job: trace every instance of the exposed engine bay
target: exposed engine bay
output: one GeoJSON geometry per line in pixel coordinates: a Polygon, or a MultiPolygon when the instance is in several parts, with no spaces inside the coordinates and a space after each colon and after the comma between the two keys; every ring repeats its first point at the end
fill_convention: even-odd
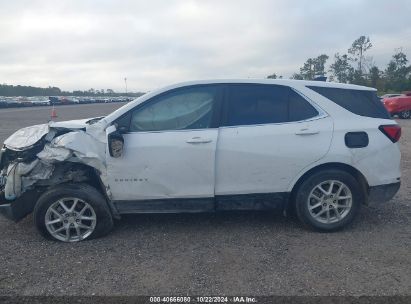
{"type": "Polygon", "coordinates": [[[0,153],[0,203],[12,201],[33,190],[40,191],[52,185],[69,182],[81,182],[88,181],[101,184],[105,179],[105,137],[98,133],[102,130],[98,128],[93,129],[93,125],[100,121],[103,117],[90,119],[61,122],[51,122],[47,124],[37,125],[18,130],[5,141],[0,153]]]}

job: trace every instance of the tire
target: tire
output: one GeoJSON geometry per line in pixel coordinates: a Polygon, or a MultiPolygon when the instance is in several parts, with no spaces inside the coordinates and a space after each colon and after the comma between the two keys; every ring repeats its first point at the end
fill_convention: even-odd
{"type": "Polygon", "coordinates": [[[405,110],[407,111],[403,111],[398,114],[400,118],[405,119],[410,119],[411,117],[411,110],[405,110]]]}
{"type": "Polygon", "coordinates": [[[340,230],[350,224],[356,217],[365,198],[361,185],[352,175],[344,171],[335,169],[330,169],[317,172],[307,178],[299,187],[296,194],[296,210],[297,216],[301,222],[310,228],[319,231],[328,232],[340,230]]]}
{"type": "Polygon", "coordinates": [[[68,242],[74,242],[91,239],[103,236],[110,232],[113,226],[113,219],[104,196],[94,188],[86,184],[62,184],[51,188],[43,194],[38,200],[34,209],[34,222],[37,228],[42,235],[47,238],[59,241],[68,242]]]}

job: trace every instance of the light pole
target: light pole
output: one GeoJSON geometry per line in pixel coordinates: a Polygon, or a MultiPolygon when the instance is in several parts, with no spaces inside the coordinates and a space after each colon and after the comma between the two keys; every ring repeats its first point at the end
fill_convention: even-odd
{"type": "Polygon", "coordinates": [[[127,96],[127,78],[126,77],[124,78],[125,84],[125,92],[127,96]]]}

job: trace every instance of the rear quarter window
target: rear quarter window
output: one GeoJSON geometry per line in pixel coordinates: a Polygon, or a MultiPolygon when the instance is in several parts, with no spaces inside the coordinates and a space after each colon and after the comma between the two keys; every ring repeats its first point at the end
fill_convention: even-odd
{"type": "Polygon", "coordinates": [[[310,103],[297,93],[291,89],[290,88],[289,101],[289,121],[300,121],[308,119],[316,116],[319,114],[318,112],[310,103]]]}
{"type": "Polygon", "coordinates": [[[390,116],[384,106],[379,99],[374,91],[362,90],[345,89],[324,87],[308,86],[308,88],[316,92],[332,101],[340,106],[353,113],[362,116],[375,118],[390,119],[390,116]]]}

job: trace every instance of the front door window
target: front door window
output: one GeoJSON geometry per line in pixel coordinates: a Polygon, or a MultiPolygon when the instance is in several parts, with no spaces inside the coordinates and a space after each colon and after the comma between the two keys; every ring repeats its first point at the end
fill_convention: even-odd
{"type": "Polygon", "coordinates": [[[161,95],[142,107],[134,111],[131,118],[130,131],[134,132],[145,131],[160,131],[173,130],[196,129],[205,129],[210,127],[212,118],[213,106],[216,96],[216,88],[212,87],[189,87],[161,95]]]}

